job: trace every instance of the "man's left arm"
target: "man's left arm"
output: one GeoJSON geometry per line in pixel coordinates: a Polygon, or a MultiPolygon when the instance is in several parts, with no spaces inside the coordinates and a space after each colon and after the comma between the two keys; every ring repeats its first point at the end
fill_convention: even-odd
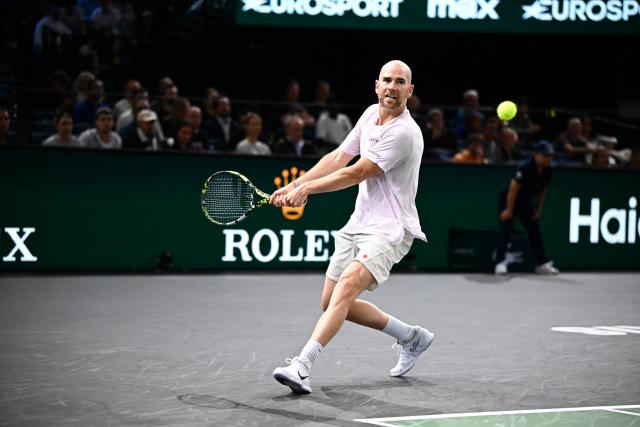
{"type": "Polygon", "coordinates": [[[285,197],[286,205],[291,206],[299,206],[305,203],[309,195],[314,194],[336,191],[355,185],[373,176],[384,173],[383,171],[377,164],[365,157],[361,157],[355,164],[338,170],[325,176],[305,182],[290,192],[285,197]]]}

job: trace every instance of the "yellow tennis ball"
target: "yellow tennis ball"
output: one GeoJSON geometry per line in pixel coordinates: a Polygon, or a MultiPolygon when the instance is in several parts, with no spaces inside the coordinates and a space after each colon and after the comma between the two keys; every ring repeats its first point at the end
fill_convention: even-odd
{"type": "Polygon", "coordinates": [[[511,101],[506,100],[499,104],[497,108],[497,113],[498,117],[502,120],[510,120],[516,116],[517,110],[516,104],[511,101]]]}

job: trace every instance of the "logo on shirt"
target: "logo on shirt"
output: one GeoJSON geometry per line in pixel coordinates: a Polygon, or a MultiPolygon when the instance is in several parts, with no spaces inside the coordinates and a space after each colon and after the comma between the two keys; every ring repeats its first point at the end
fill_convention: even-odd
{"type": "Polygon", "coordinates": [[[379,140],[379,138],[371,137],[368,140],[368,142],[373,143],[377,143],[379,140]]]}
{"type": "MultiPolygon", "coordinates": [[[[297,167],[293,166],[291,168],[282,170],[281,175],[274,178],[274,183],[277,190],[287,185],[299,177],[304,175],[305,171],[303,170],[299,170],[297,167]]],[[[298,207],[291,207],[285,206],[281,207],[281,212],[285,219],[292,220],[296,220],[300,218],[303,214],[306,205],[298,207]]]]}

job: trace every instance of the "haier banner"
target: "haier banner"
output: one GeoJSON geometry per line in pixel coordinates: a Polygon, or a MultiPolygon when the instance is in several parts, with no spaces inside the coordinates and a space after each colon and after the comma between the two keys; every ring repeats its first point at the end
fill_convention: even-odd
{"type": "Polygon", "coordinates": [[[640,0],[396,0],[239,0],[236,4],[236,20],[238,24],[251,25],[368,29],[473,32],[549,33],[584,34],[590,33],[607,34],[640,34],[640,0]]]}

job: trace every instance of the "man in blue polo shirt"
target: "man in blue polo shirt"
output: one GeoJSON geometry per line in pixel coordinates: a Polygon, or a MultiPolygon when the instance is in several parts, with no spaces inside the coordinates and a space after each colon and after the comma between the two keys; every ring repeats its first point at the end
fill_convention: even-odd
{"type": "Polygon", "coordinates": [[[558,274],[558,270],[554,267],[552,262],[546,258],[539,224],[543,205],[553,172],[551,166],[554,150],[552,145],[544,140],[534,145],[534,154],[532,158],[519,165],[515,175],[511,180],[509,186],[503,189],[499,197],[499,209],[500,233],[496,250],[496,257],[495,274],[507,274],[506,252],[512,233],[514,222],[514,215],[518,218],[526,230],[529,238],[537,265],[534,273],[541,274],[558,274]]]}

